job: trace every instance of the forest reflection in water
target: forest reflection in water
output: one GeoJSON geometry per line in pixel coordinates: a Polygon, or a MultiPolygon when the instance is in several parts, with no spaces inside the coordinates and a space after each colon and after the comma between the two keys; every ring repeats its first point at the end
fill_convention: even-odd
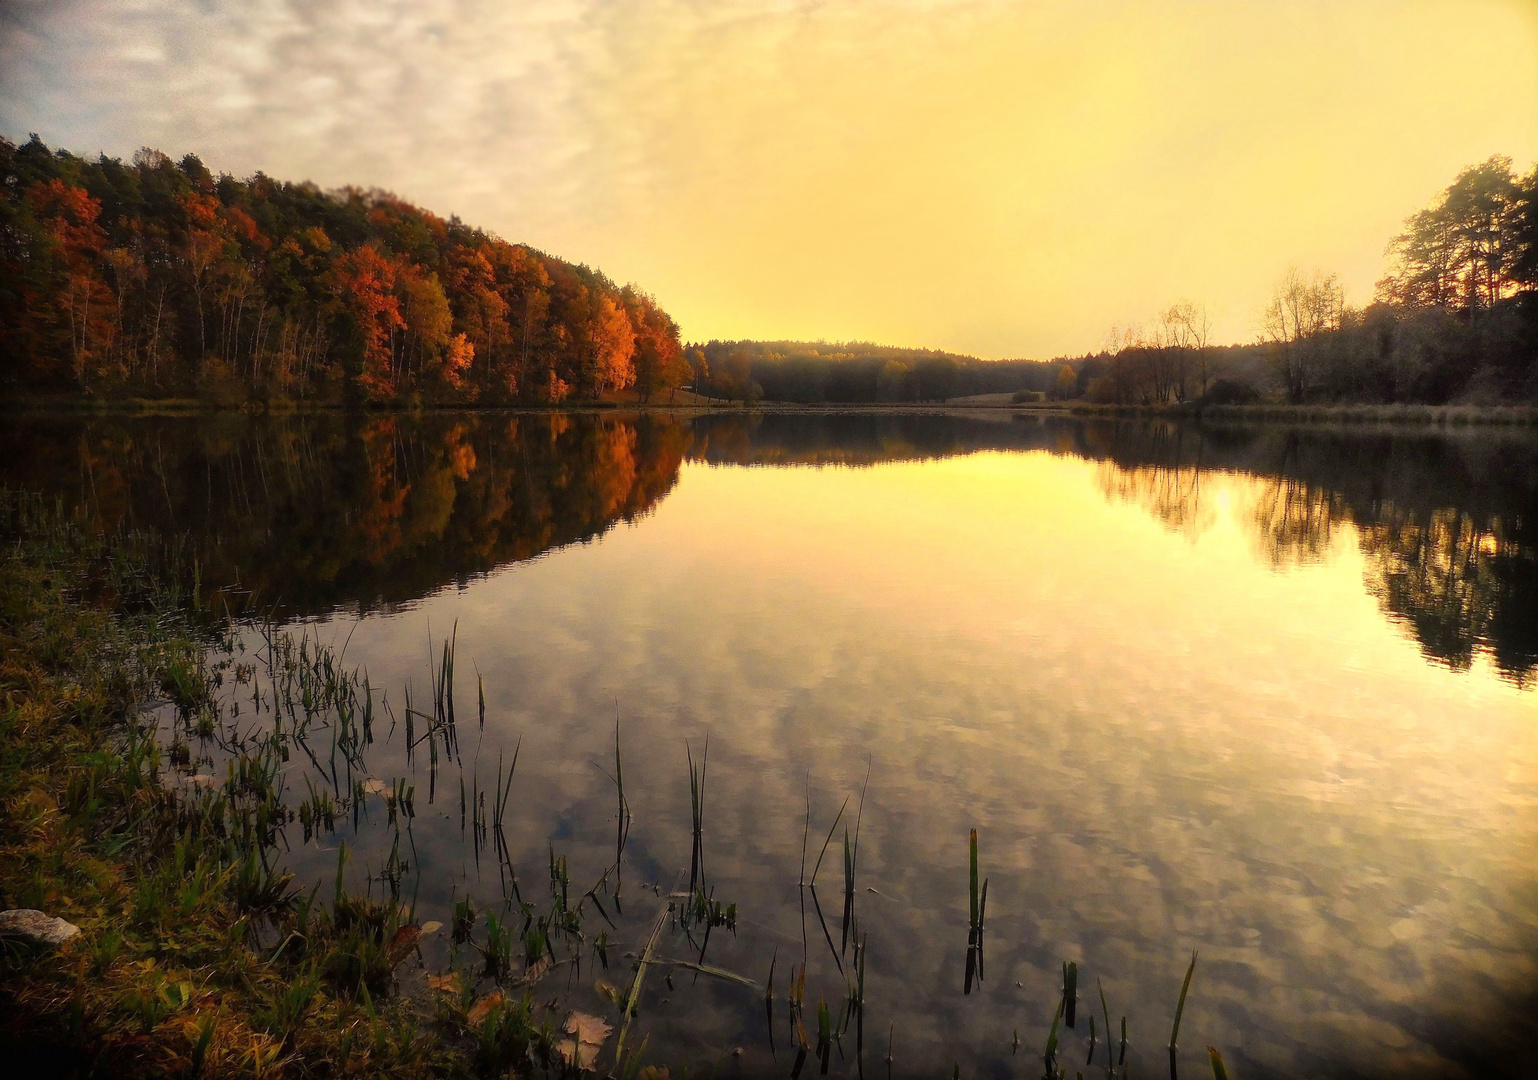
{"type": "MultiPolygon", "coordinates": [[[[838,835],[822,868],[829,950],[811,913],[809,959],[800,914],[804,837],[831,829],[846,796],[859,832],[859,924],[870,931],[871,1068],[895,1028],[898,1074],[1015,1075],[1039,1056],[1064,959],[1079,962],[1130,1019],[1134,1073],[1160,1072],[1172,1001],[1192,948],[1202,951],[1183,1043],[1221,1046],[1238,1076],[1516,1076],[1538,1045],[1534,850],[1538,749],[1531,726],[1534,442],[1521,433],[1229,428],[932,414],[629,414],[610,412],[18,419],[0,432],[0,479],[53,494],[103,526],[183,539],[209,591],[230,580],[278,625],[238,627],[243,660],[273,656],[273,631],[326,646],[366,672],[380,704],[376,738],[342,774],[292,754],[286,776],[293,803],[323,792],[353,813],[289,823],[281,864],[309,889],[328,882],[347,843],[352,887],[391,888],[443,924],[462,898],[507,918],[559,856],[584,886],[622,863],[627,897],[610,939],[632,954],[690,867],[687,766],[709,737],[708,867],[720,900],[739,904],[740,932],[711,937],[706,962],[754,980],[810,962],[807,1003],[841,993],[838,835]],[[434,681],[422,646],[457,640],[461,711],[464,752],[435,758],[392,721],[434,681]],[[987,982],[965,994],[966,836],[978,829],[988,890],[987,982]],[[521,747],[506,843],[488,848],[464,814],[521,747]],[[616,854],[614,762],[617,721],[625,736],[626,842],[616,854]],[[417,790],[416,812],[399,820],[380,801],[407,782],[417,790]]],[[[640,1020],[659,1059],[712,1069],[723,1048],[746,1047],[722,1075],[788,1075],[786,1044],[766,1047],[763,991],[679,973],[654,979],[640,1020]]],[[[279,697],[232,680],[222,690],[232,726],[255,731],[279,697]]],[[[572,1008],[605,1008],[593,978],[626,979],[623,961],[566,982],[572,1008]]],[[[427,943],[416,980],[456,964],[442,940],[427,943]]],[[[189,769],[223,776],[220,747],[197,742],[189,769]]],[[[675,934],[665,956],[702,956],[675,934]]],[[[161,707],[168,740],[181,721],[161,707]]]]}
{"type": "Polygon", "coordinates": [[[1215,523],[1209,490],[1214,472],[1240,471],[1258,480],[1240,516],[1252,532],[1258,557],[1279,570],[1320,560],[1337,544],[1354,538],[1366,560],[1365,584],[1388,616],[1408,628],[1428,659],[1464,671],[1485,651],[1501,675],[1520,686],[1529,684],[1538,665],[1538,443],[1531,436],[1463,432],[1453,437],[1415,432],[1208,429],[1155,425],[1085,429],[1090,454],[1103,457],[1098,480],[1108,495],[1137,503],[1176,533],[1196,538],[1215,523]]]}
{"type": "Polygon", "coordinates": [[[0,483],[55,495],[102,527],[186,538],[209,589],[237,584],[247,603],[287,616],[390,607],[562,546],[589,540],[648,513],[674,488],[685,460],[724,465],[852,466],[939,458],[987,450],[1044,451],[1097,461],[1098,481],[1106,496],[1139,505],[1174,533],[1196,539],[1217,522],[1214,484],[1225,473],[1253,478],[1240,518],[1251,533],[1257,557],[1278,570],[1316,561],[1342,543],[1357,543],[1366,560],[1365,584],[1387,616],[1411,633],[1427,659],[1463,671],[1484,653],[1504,678],[1525,687],[1538,669],[1538,438],[1528,432],[1202,425],[916,413],[823,414],[483,413],[475,414],[161,418],[27,417],[0,431],[0,483]]]}

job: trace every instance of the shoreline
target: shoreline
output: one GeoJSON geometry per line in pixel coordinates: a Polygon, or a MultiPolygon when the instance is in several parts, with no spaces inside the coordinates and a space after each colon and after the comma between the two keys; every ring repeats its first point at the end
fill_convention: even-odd
{"type": "Polygon", "coordinates": [[[1059,416],[1086,419],[1169,419],[1201,423],[1205,421],[1347,425],[1538,426],[1538,405],[1318,404],[1201,404],[1192,402],[1161,405],[1092,404],[1084,401],[1004,403],[964,399],[926,402],[760,402],[752,404],[716,401],[679,403],[612,400],[582,401],[549,405],[456,403],[411,405],[388,403],[362,405],[328,402],[249,402],[230,404],[190,398],[92,399],[18,396],[0,404],[0,414],[165,417],[235,414],[258,416],[337,414],[513,413],[538,414],[557,412],[657,412],[675,415],[756,414],[978,414],[992,418],[1038,416],[1059,416]]]}
{"type": "Polygon", "coordinates": [[[189,568],[143,537],[96,537],[36,496],[0,489],[0,744],[0,908],[31,909],[66,920],[76,933],[56,945],[0,935],[0,1051],[25,1075],[223,1076],[386,1075],[412,1080],[538,1069],[561,1071],[553,1024],[525,989],[511,984],[477,1015],[472,996],[407,991],[398,972],[424,931],[410,907],[337,887],[321,904],[277,865],[276,852],[295,813],[280,797],[279,764],[269,741],[238,749],[225,784],[190,784],[187,742],[161,743],[153,709],[169,701],[183,727],[209,715],[223,667],[206,663],[232,625],[199,604],[183,586],[189,568]]]}

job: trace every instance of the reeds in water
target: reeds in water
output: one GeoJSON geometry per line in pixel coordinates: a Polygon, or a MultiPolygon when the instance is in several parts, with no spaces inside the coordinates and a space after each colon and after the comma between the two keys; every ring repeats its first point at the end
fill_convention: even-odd
{"type": "Polygon", "coordinates": [[[515,745],[515,751],[504,778],[501,769],[503,757],[499,749],[497,783],[493,804],[492,828],[500,836],[503,830],[507,801],[512,789],[512,782],[521,749],[521,738],[515,745]]]}
{"type": "Polygon", "coordinates": [[[984,944],[983,940],[987,893],[987,878],[983,879],[979,888],[978,835],[975,827],[969,834],[969,881],[970,901],[969,934],[964,985],[964,994],[970,994],[975,982],[982,983],[984,975],[984,944]]]}
{"type": "Polygon", "coordinates": [[[623,854],[628,837],[631,821],[631,812],[625,795],[622,764],[620,732],[620,719],[616,707],[615,730],[615,769],[614,780],[616,787],[618,804],[616,824],[615,875],[615,884],[612,894],[617,912],[623,915],[622,900],[622,876],[623,854]]]}
{"type": "Polygon", "coordinates": [[[1188,993],[1191,985],[1198,954],[1193,950],[1192,957],[1183,981],[1178,999],[1168,1048],[1171,1080],[1176,1080],[1177,1072],[1178,1034],[1188,993]]]}
{"type": "Polygon", "coordinates": [[[703,888],[704,870],[703,832],[706,768],[708,760],[709,738],[707,734],[699,765],[694,762],[691,749],[686,742],[686,755],[690,780],[691,820],[692,837],[689,893],[692,899],[703,888]]]}
{"type": "MultiPolygon", "coordinates": [[[[290,746],[303,747],[315,769],[303,768],[305,797],[296,806],[307,840],[334,827],[335,818],[350,807],[356,816],[364,801],[362,780],[342,776],[364,766],[362,751],[373,741],[374,696],[368,678],[344,673],[335,654],[308,638],[274,638],[269,643],[269,676],[265,695],[253,687],[252,700],[273,716],[269,733],[228,735],[232,749],[228,781],[218,790],[224,827],[238,839],[244,897],[292,914],[294,925],[328,922],[324,909],[312,919],[307,901],[294,900],[273,853],[283,830],[282,763],[290,746]],[[328,758],[320,741],[329,728],[331,751],[328,758]]],[[[809,797],[799,882],[812,899],[832,957],[845,980],[843,1000],[816,995],[816,1040],[809,1039],[804,1007],[808,969],[804,934],[802,962],[791,966],[788,993],[790,1027],[798,1050],[797,1071],[814,1052],[822,1071],[828,1072],[833,1048],[845,1055],[852,1030],[857,1071],[863,1076],[863,1022],[866,1017],[869,937],[857,906],[860,844],[868,769],[855,824],[847,826],[845,798],[807,875],[811,814],[809,797]],[[815,888],[823,862],[842,825],[842,933],[833,939],[815,888]]],[[[490,978],[505,983],[522,953],[522,981],[532,981],[554,964],[579,963],[588,945],[605,965],[609,949],[623,948],[624,930],[609,917],[599,894],[607,886],[620,914],[621,873],[632,816],[623,770],[621,724],[616,716],[614,755],[616,813],[614,863],[592,889],[572,888],[567,858],[549,849],[551,905],[547,915],[504,895],[504,908],[484,918],[484,944],[475,944],[490,978]],[[583,931],[584,905],[590,899],[619,941],[583,931]]],[[[690,790],[690,868],[687,901],[658,914],[624,1003],[624,1024],[616,1051],[615,1076],[635,1071],[639,1056],[628,1040],[649,967],[662,964],[745,984],[748,980],[703,962],[712,927],[735,927],[736,907],[717,901],[707,877],[704,844],[709,739],[697,760],[686,742],[690,790]],[[705,924],[697,960],[659,959],[656,948],[671,913],[686,931],[705,924]]],[[[371,779],[367,791],[382,794],[395,835],[382,865],[364,866],[363,880],[387,884],[395,915],[375,914],[343,887],[350,847],[338,844],[331,927],[373,926],[342,951],[324,978],[361,988],[386,986],[376,978],[388,939],[382,921],[405,918],[398,901],[411,884],[410,845],[414,787],[401,777],[384,789],[371,779]]],[[[428,742],[431,762],[441,752],[458,759],[453,692],[457,630],[431,660],[433,695],[429,713],[406,705],[407,746],[428,742]]],[[[495,834],[499,853],[511,865],[503,837],[522,742],[518,742],[509,764],[499,750],[492,790],[480,789],[478,774],[460,778],[460,820],[479,840],[495,834]]],[[[978,829],[971,829],[968,846],[968,947],[964,994],[984,981],[987,878],[981,873],[978,829]]],[[[1125,1074],[1128,1024],[1123,1016],[1118,1049],[1104,991],[1099,987],[1102,1014],[1089,1016],[1087,1065],[1103,1063],[1109,1077],[1125,1074]]],[[[1076,1029],[1078,963],[1063,964],[1063,985],[1042,1060],[1049,1076],[1061,1075],[1063,1029],[1076,1029]]],[[[474,943],[479,914],[467,896],[453,904],[454,944],[474,943]]],[[[1179,1030],[1194,971],[1194,953],[1177,1004],[1169,1047],[1173,1079],[1179,1030]]],[[[765,1016],[773,1039],[777,963],[776,951],[764,988],[765,1016]]],[[[476,710],[483,729],[486,710],[485,683],[477,671],[476,710]]],[[[191,702],[198,690],[191,670],[181,672],[182,695],[191,702]]],[[[1210,1051],[1215,1076],[1227,1078],[1220,1053],[1210,1051]]],[[[87,781],[77,799],[83,809],[95,804],[87,781]]],[[[200,886],[187,884],[185,903],[197,904],[200,886]]],[[[393,719],[387,699],[379,705],[393,719]]]]}
{"type": "Polygon", "coordinates": [[[1065,1012],[1065,1026],[1071,1029],[1076,1026],[1077,982],[1078,972],[1078,966],[1076,962],[1063,962],[1063,997],[1065,1012]]]}

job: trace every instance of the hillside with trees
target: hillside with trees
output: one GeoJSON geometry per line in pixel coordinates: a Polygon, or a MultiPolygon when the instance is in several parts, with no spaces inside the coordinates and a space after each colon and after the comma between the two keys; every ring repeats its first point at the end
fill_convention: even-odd
{"type": "Polygon", "coordinates": [[[935,350],[890,347],[864,343],[728,341],[715,340],[688,349],[688,356],[700,376],[699,387],[710,396],[740,401],[764,400],[797,403],[930,402],[976,394],[1047,389],[1056,369],[1030,360],[991,361],[935,350]]]}
{"type": "Polygon", "coordinates": [[[176,161],[146,148],[129,163],[103,156],[94,161],[50,149],[35,136],[21,147],[0,139],[0,388],[51,395],[195,397],[229,404],[250,400],[439,404],[558,403],[633,388],[642,398],[692,379],[674,321],[646,294],[602,274],[425,211],[387,193],[279,182],[259,173],[246,180],[213,175],[194,154],[176,161]]]}

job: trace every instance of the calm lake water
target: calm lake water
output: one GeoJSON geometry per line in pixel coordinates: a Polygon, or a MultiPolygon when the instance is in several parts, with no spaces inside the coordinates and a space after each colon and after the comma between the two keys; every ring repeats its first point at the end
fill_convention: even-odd
{"type": "MultiPolygon", "coordinates": [[[[207,586],[238,583],[246,603],[366,668],[381,710],[365,763],[371,778],[415,784],[415,818],[390,827],[380,797],[312,839],[290,825],[288,862],[305,884],[329,879],[340,840],[354,849],[348,883],[362,891],[398,842],[420,918],[447,922],[456,896],[506,915],[518,894],[548,907],[550,853],[568,858],[574,897],[615,862],[615,720],[632,822],[622,862],[623,914],[602,890],[613,949],[548,974],[539,993],[613,1017],[593,983],[624,985],[670,890],[687,890],[692,846],[688,751],[708,758],[702,853],[710,888],[738,908],[737,932],[713,931],[703,962],[762,983],[775,963],[776,1013],[769,1029],[761,990],[681,969],[650,971],[631,1045],[648,1036],[647,1060],[684,1063],[726,1075],[788,1075],[796,1058],[783,1000],[791,966],[806,958],[806,1023],[815,1042],[815,999],[842,1005],[843,829],[859,826],[855,908],[867,944],[864,1069],[897,1075],[1036,1076],[1067,959],[1080,964],[1078,1027],[1063,1042],[1068,1075],[1083,1066],[1101,982],[1115,1027],[1126,1014],[1134,1074],[1162,1075],[1175,1000],[1192,949],[1200,954],[1180,1036],[1182,1069],[1202,1076],[1209,1042],[1222,1049],[1234,1076],[1533,1076],[1538,1027],[1538,437],[1523,431],[1180,426],[933,415],[477,415],[406,418],[25,419],[0,434],[0,481],[55,493],[102,524],[186,537],[207,586]],[[431,700],[431,664],[455,635],[459,748],[436,767],[382,717],[431,700]],[[520,746],[500,859],[461,824],[460,787],[491,789],[497,760],[520,746]],[[976,828],[986,880],[985,980],[964,994],[968,938],[968,830],[976,828]],[[797,885],[847,801],[810,897],[797,885]]],[[[406,993],[454,962],[444,930],[401,973],[406,993]]],[[[656,955],[699,961],[700,941],[667,926],[656,955]]],[[[830,1075],[858,1072],[852,1031],[831,1054],[830,1075]]],[[[315,767],[295,756],[287,786],[296,805],[315,767]]],[[[244,659],[261,664],[263,633],[247,624],[244,659]]]]}

